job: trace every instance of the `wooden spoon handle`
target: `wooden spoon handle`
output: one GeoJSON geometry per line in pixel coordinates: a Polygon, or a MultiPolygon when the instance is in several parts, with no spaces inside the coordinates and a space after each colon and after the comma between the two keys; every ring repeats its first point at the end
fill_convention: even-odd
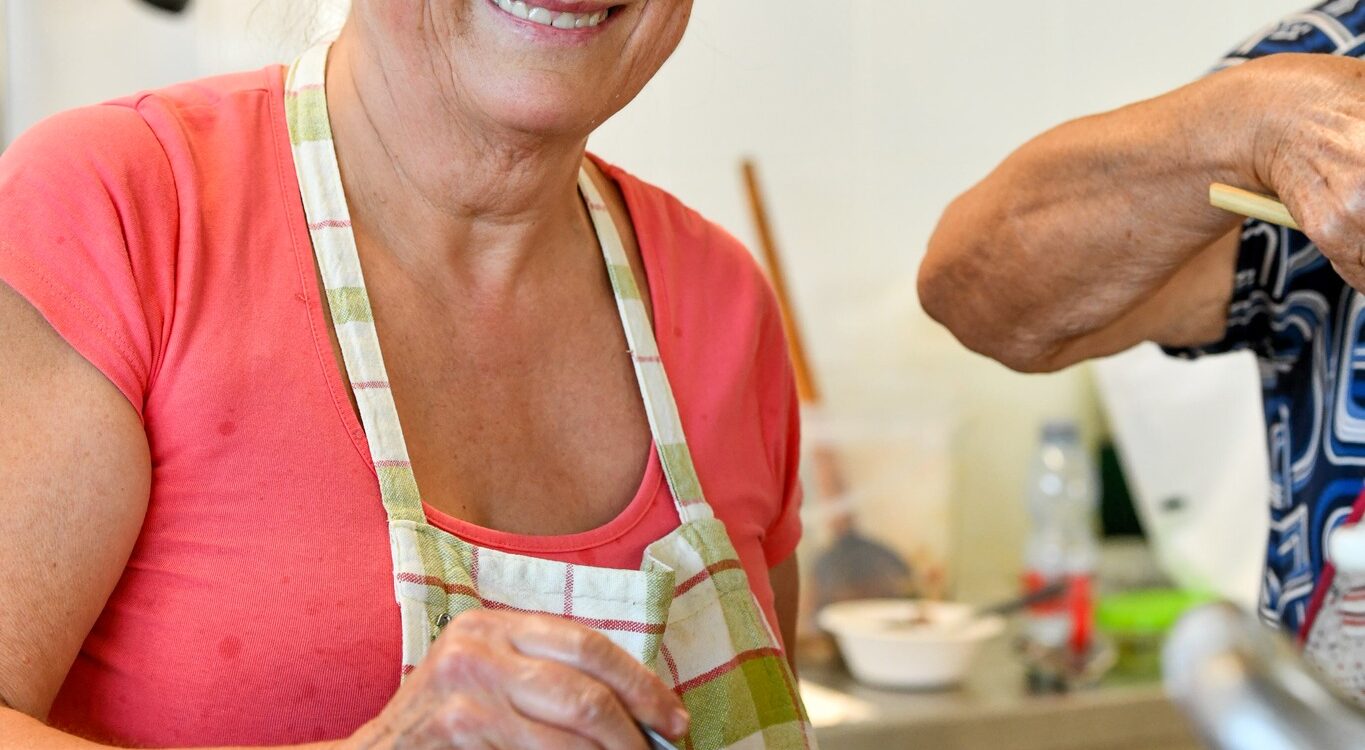
{"type": "Polygon", "coordinates": [[[757,234],[758,244],[769,272],[769,278],[781,309],[783,326],[788,342],[799,397],[802,403],[815,406],[822,400],[814,372],[807,355],[801,328],[798,322],[795,306],[790,294],[786,276],[774,235],[755,163],[746,159],[741,164],[750,209],[757,234]]]}
{"type": "Polygon", "coordinates": [[[1259,194],[1220,183],[1214,183],[1210,188],[1210,202],[1214,207],[1252,218],[1261,220],[1296,230],[1301,229],[1284,204],[1273,197],[1259,194]]]}

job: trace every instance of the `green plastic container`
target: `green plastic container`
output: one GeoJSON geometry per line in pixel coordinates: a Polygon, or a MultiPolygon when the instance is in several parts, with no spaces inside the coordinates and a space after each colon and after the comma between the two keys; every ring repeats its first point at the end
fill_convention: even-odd
{"type": "Polygon", "coordinates": [[[1112,642],[1116,651],[1116,661],[1113,673],[1114,677],[1140,679],[1159,679],[1161,672],[1161,650],[1166,636],[1182,616],[1191,609],[1216,600],[1213,596],[1173,589],[1151,589],[1121,592],[1104,596],[1098,601],[1096,612],[1096,625],[1112,642]]]}

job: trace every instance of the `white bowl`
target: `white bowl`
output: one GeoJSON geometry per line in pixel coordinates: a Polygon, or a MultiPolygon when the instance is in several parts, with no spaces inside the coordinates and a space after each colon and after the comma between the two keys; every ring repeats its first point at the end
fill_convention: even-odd
{"type": "Polygon", "coordinates": [[[1003,633],[1005,624],[1003,618],[996,616],[972,618],[972,607],[963,604],[896,599],[844,601],[826,607],[816,616],[820,627],[833,635],[853,676],[860,681],[874,686],[904,689],[924,689],[950,687],[964,680],[980,644],[1003,633]]]}

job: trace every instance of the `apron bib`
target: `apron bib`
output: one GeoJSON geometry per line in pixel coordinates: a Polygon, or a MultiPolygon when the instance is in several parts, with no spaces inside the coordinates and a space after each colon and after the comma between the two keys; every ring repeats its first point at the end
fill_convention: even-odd
{"type": "Polygon", "coordinates": [[[388,521],[402,634],[402,675],[414,670],[447,623],[466,610],[485,608],[560,616],[598,631],[653,670],[682,698],[693,719],[685,748],[814,748],[813,732],[783,651],[748,585],[746,574],[724,528],[703,495],[643,301],[612,216],[586,171],[580,172],[579,187],[597,234],[631,353],[651,432],[679,518],[679,528],[647,547],[639,570],[619,570],[567,564],[477,547],[428,523],[392,397],[358,257],[329,122],[325,86],[328,44],[308,51],[290,67],[286,82],[286,111],[301,192],[317,262],[347,372],[363,424],[388,521]]]}
{"type": "MultiPolygon", "coordinates": [[[[1329,560],[1324,566],[1322,575],[1316,587],[1300,636],[1308,660],[1348,697],[1365,706],[1365,573],[1338,571],[1329,560]]],[[[1365,515],[1365,492],[1361,492],[1345,525],[1358,524],[1365,515]]]]}

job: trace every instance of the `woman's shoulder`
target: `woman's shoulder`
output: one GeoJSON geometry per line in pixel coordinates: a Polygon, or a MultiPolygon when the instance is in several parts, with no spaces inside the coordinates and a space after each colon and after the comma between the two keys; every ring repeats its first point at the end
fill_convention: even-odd
{"type": "Polygon", "coordinates": [[[680,362],[696,361],[699,371],[714,379],[719,361],[731,362],[737,373],[759,374],[764,381],[778,382],[789,366],[779,303],[765,273],[744,244],[716,222],[710,221],[667,191],[642,180],[619,168],[597,160],[602,169],[617,183],[627,203],[644,258],[657,316],[667,323],[660,345],[674,352],[680,362]]]}
{"type": "Polygon", "coordinates": [[[629,207],[641,244],[657,268],[662,268],[669,280],[695,288],[705,288],[708,299],[724,295],[735,301],[756,303],[764,307],[776,307],[766,276],[744,244],[721,225],[708,219],[666,190],[643,180],[623,169],[597,159],[598,164],[618,185],[629,207]]]}
{"type": "Polygon", "coordinates": [[[241,209],[263,204],[264,170],[253,170],[250,153],[277,128],[266,98],[252,94],[271,89],[264,72],[199,81],[59,113],[33,126],[0,155],[0,279],[37,308],[60,335],[113,381],[139,410],[169,329],[167,322],[176,305],[176,273],[185,257],[180,248],[201,246],[186,235],[188,225],[203,233],[250,213],[241,209]],[[185,205],[212,193],[216,213],[185,205]]]}
{"type": "Polygon", "coordinates": [[[243,142],[271,136],[269,94],[279,89],[279,67],[202,79],[64,111],[44,119],[19,136],[0,162],[11,169],[36,170],[89,168],[110,170],[121,179],[104,181],[111,187],[137,188],[138,176],[195,161],[190,158],[202,141],[212,139],[221,147],[225,138],[243,142]]]}

